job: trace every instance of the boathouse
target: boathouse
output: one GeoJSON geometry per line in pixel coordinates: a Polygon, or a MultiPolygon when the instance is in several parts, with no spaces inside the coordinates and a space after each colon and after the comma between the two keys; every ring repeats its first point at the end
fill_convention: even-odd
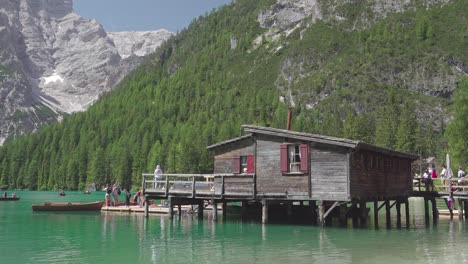
{"type": "MultiPolygon", "coordinates": [[[[268,222],[268,205],[274,203],[290,203],[297,202],[309,204],[313,210],[318,212],[319,221],[323,222],[332,211],[341,212],[341,220],[345,221],[352,211],[366,219],[368,211],[365,203],[374,202],[375,213],[384,205],[389,213],[392,199],[399,209],[400,203],[405,203],[408,213],[408,199],[412,191],[411,163],[419,157],[417,155],[399,152],[353,140],[273,128],[247,125],[241,127],[245,135],[206,147],[214,153],[213,187],[198,191],[195,182],[195,176],[187,183],[193,182],[188,193],[192,199],[211,199],[214,203],[236,201],[256,202],[262,204],[262,222],[268,222]],[[379,208],[378,201],[385,201],[379,208]]],[[[150,197],[157,197],[157,190],[146,190],[150,197]]],[[[175,183],[172,188],[174,197],[180,196],[182,192],[176,191],[175,183]]],[[[166,198],[171,196],[171,190],[163,192],[166,198]]],[[[167,175],[168,177],[181,175],[167,175]]]]}
{"type": "Polygon", "coordinates": [[[231,173],[237,174],[246,173],[253,173],[255,177],[257,199],[268,198],[280,198],[298,200],[315,200],[338,201],[364,200],[371,201],[377,199],[381,200],[409,196],[412,190],[411,163],[419,157],[417,155],[399,152],[375,146],[358,141],[259,126],[244,125],[242,128],[246,135],[209,146],[208,149],[214,150],[214,174],[231,173]]]}

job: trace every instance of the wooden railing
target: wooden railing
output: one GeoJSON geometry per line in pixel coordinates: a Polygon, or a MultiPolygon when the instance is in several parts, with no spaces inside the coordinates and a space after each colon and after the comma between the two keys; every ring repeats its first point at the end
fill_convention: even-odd
{"type": "Polygon", "coordinates": [[[201,198],[205,197],[220,198],[247,197],[255,197],[255,174],[161,174],[160,179],[155,180],[154,174],[144,173],[142,183],[143,193],[146,194],[157,197],[167,197],[168,195],[192,198],[201,198]]]}
{"type": "MultiPolygon", "coordinates": [[[[446,185],[438,184],[435,183],[439,183],[443,183],[442,182],[441,178],[434,178],[432,179],[434,186],[434,190],[442,192],[450,192],[452,187],[454,192],[467,193],[468,193],[468,178],[452,178],[450,179],[451,183],[451,186],[447,184],[446,185]]],[[[425,184],[423,180],[425,178],[413,178],[413,187],[417,189],[417,191],[429,191],[425,189],[425,184]]],[[[431,189],[431,187],[428,188],[431,189]]]]}

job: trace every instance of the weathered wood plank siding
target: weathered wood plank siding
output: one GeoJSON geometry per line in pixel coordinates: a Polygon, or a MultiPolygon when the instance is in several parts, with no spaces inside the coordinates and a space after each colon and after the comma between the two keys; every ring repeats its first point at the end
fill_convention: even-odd
{"type": "Polygon", "coordinates": [[[292,143],[299,144],[307,142],[293,141],[286,142],[284,138],[274,137],[266,135],[257,135],[257,154],[256,161],[257,193],[265,195],[269,193],[287,193],[289,195],[308,193],[308,175],[292,176],[290,175],[283,177],[280,166],[280,146],[284,143],[292,143]]]}
{"type": "Polygon", "coordinates": [[[310,151],[310,164],[312,199],[317,200],[340,201],[349,201],[348,182],[348,157],[345,149],[329,149],[317,146],[313,146],[310,151]]]}
{"type": "Polygon", "coordinates": [[[351,195],[353,198],[364,199],[370,199],[401,196],[406,196],[410,194],[411,190],[411,160],[404,158],[386,155],[379,153],[365,150],[361,150],[352,154],[351,159],[351,175],[350,179],[351,195]]]}
{"type": "Polygon", "coordinates": [[[215,150],[214,171],[215,174],[232,173],[232,159],[236,157],[254,155],[255,147],[252,138],[248,138],[237,142],[220,147],[215,150]]]}

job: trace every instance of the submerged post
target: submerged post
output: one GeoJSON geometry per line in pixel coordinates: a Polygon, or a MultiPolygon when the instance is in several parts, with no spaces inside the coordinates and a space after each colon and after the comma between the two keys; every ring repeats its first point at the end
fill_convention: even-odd
{"type": "Polygon", "coordinates": [[[340,225],[345,226],[346,226],[347,222],[347,204],[345,203],[343,204],[341,204],[340,207],[339,211],[340,215],[339,214],[340,219],[339,222],[340,220],[340,225]]]}
{"type": "Polygon", "coordinates": [[[149,200],[147,195],[145,195],[145,216],[148,217],[149,215],[149,200]]]}
{"type": "Polygon", "coordinates": [[[222,211],[223,221],[225,220],[227,211],[227,204],[226,202],[222,202],[222,211]]]}
{"type": "Polygon", "coordinates": [[[430,199],[432,207],[433,221],[435,224],[438,220],[439,213],[438,211],[436,201],[434,197],[433,197],[430,199]]]}
{"type": "Polygon", "coordinates": [[[378,210],[379,212],[378,204],[378,200],[376,200],[378,199],[374,200],[374,224],[377,229],[379,225],[378,218],[378,210]]]}
{"type": "Polygon", "coordinates": [[[391,210],[390,203],[390,202],[387,198],[385,201],[386,217],[386,222],[387,228],[391,228],[391,213],[390,208],[391,210]]]}
{"type": "Polygon", "coordinates": [[[268,202],[265,198],[263,201],[262,199],[262,224],[264,224],[268,223],[268,202]]]}
{"type": "Polygon", "coordinates": [[[204,208],[204,202],[202,199],[198,204],[198,218],[201,219],[203,218],[204,208]]]}
{"type": "Polygon", "coordinates": [[[464,211],[463,200],[460,198],[458,198],[458,214],[459,220],[463,220],[464,211]]]}
{"type": "Polygon", "coordinates": [[[401,228],[401,203],[400,199],[397,199],[396,202],[397,219],[397,227],[400,228],[401,228]]]}
{"type": "Polygon", "coordinates": [[[406,224],[406,228],[409,228],[410,224],[410,219],[409,204],[409,200],[407,196],[405,199],[405,216],[406,224]]]}
{"type": "Polygon", "coordinates": [[[325,210],[323,201],[321,201],[323,200],[319,201],[319,222],[320,226],[324,226],[325,224],[325,219],[324,214],[325,216],[325,210]]]}
{"type": "Polygon", "coordinates": [[[169,219],[173,219],[173,214],[174,214],[173,210],[173,206],[174,206],[172,197],[169,197],[169,219]]]}
{"type": "Polygon", "coordinates": [[[217,211],[218,207],[217,203],[213,198],[212,203],[212,217],[213,221],[217,221],[217,216],[218,212],[217,211]]]}

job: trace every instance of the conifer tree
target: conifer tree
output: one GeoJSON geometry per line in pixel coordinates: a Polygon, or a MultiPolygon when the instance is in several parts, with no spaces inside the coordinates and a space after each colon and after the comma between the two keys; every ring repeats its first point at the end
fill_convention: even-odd
{"type": "Polygon", "coordinates": [[[451,108],[453,116],[452,122],[447,126],[446,135],[448,141],[449,149],[454,161],[455,166],[459,165],[464,167],[468,166],[468,78],[466,77],[461,80],[455,93],[453,97],[454,101],[451,108]]]}

